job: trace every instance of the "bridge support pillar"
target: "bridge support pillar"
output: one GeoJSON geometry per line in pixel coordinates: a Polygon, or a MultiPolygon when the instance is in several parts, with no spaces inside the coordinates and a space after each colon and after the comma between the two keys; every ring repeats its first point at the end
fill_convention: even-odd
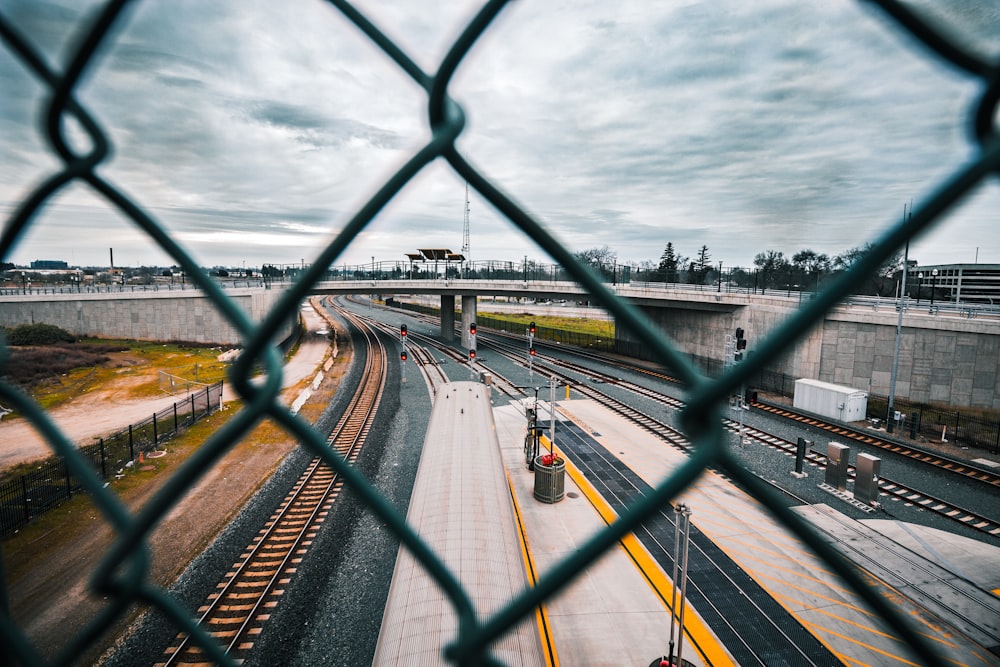
{"type": "Polygon", "coordinates": [[[461,299],[462,313],[461,340],[462,347],[467,350],[473,347],[471,337],[469,331],[470,325],[476,321],[477,311],[477,299],[476,295],[462,295],[461,299]]]}
{"type": "Polygon", "coordinates": [[[441,334],[444,341],[451,342],[454,340],[454,325],[455,297],[452,295],[442,295],[440,298],[440,306],[441,334]]]}

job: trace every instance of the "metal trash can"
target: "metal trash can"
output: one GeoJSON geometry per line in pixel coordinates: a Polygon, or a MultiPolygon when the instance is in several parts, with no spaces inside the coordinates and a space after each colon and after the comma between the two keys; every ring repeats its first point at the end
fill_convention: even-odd
{"type": "Polygon", "coordinates": [[[543,464],[543,458],[547,458],[547,455],[538,455],[534,461],[534,497],[541,502],[552,503],[560,501],[564,498],[565,480],[565,461],[560,458],[550,465],[543,464]]]}

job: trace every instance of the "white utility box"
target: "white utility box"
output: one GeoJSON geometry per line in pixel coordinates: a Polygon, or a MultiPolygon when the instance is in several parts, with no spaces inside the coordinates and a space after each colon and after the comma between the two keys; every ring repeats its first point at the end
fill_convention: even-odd
{"type": "Polygon", "coordinates": [[[852,388],[811,379],[800,379],[795,381],[793,404],[795,408],[810,412],[833,419],[845,422],[863,421],[866,417],[868,393],[852,388]]]}

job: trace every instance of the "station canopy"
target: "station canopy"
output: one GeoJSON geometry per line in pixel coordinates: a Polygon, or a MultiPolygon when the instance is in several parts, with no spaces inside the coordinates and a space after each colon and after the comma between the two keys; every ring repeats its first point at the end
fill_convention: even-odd
{"type": "Polygon", "coordinates": [[[452,252],[451,249],[439,248],[418,249],[418,254],[407,253],[408,258],[412,261],[424,260],[431,261],[465,261],[464,255],[452,252]]]}

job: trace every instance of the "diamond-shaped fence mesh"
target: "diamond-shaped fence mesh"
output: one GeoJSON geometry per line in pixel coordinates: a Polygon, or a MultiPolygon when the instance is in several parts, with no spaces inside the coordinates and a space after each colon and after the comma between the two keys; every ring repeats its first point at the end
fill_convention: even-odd
{"type": "MultiPolygon", "coordinates": [[[[819,556],[929,664],[943,664],[932,647],[885,599],[868,587],[855,570],[730,454],[722,426],[721,409],[740,385],[798,339],[913,236],[927,228],[998,168],[1000,153],[993,126],[1000,89],[1000,68],[974,55],[898,3],[885,0],[875,3],[904,30],[924,44],[932,57],[981,81],[983,92],[970,115],[979,155],[942,182],[931,196],[913,208],[912,215],[888,231],[851,268],[773,332],[750,359],[711,380],[697,373],[682,353],[635,308],[617,297],[535,218],[464,157],[455,145],[464,128],[464,109],[448,96],[448,84],[461,61],[507,3],[503,0],[487,1],[452,45],[436,72],[428,73],[353,6],[341,0],[330,1],[427,94],[430,140],[410,157],[349,220],[260,323],[252,323],[155,218],[97,171],[111,153],[107,134],[74,94],[87,75],[98,75],[97,51],[107,44],[127,2],[109,1],[89,24],[80,26],[81,40],[58,69],[49,66],[34,44],[0,13],[0,35],[5,46],[50,93],[37,111],[60,166],[30,193],[7,220],[0,241],[0,258],[6,258],[48,201],[69,185],[88,188],[114,206],[185,271],[245,340],[245,350],[232,369],[231,382],[247,405],[237,416],[212,435],[140,511],[132,514],[35,402],[7,383],[0,383],[0,398],[24,415],[41,432],[115,530],[118,537],[92,578],[92,584],[111,604],[62,650],[62,662],[68,662],[135,603],[155,606],[182,630],[210,643],[175,599],[149,581],[150,554],[146,541],[155,526],[220,457],[261,420],[271,419],[337,470],[368,506],[394,531],[444,589],[460,614],[460,636],[447,652],[452,662],[474,664],[488,645],[589,566],[622,537],[687,488],[709,467],[725,472],[749,491],[819,556]],[[624,514],[491,618],[476,618],[461,586],[386,500],[354,469],[331,452],[321,434],[278,402],[281,359],[270,342],[345,248],[418,173],[436,160],[444,160],[465,181],[556,261],[625,327],[690,388],[682,423],[696,450],[687,463],[624,514]],[[65,135],[70,117],[90,137],[90,152],[78,152],[65,135]],[[255,386],[247,380],[256,365],[268,371],[265,385],[255,386]]],[[[11,621],[4,594],[0,622],[3,640],[24,663],[35,663],[38,656],[24,630],[11,621]]],[[[0,347],[0,363],[8,352],[0,347]]]]}

